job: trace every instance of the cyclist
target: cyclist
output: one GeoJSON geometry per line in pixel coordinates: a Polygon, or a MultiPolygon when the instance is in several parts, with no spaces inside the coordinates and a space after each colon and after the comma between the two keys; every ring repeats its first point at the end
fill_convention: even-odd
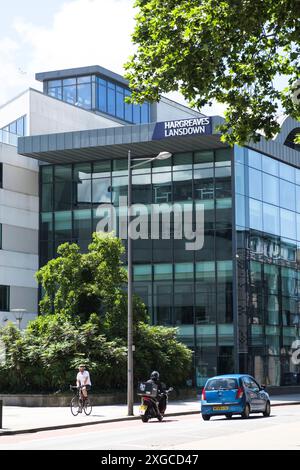
{"type": "Polygon", "coordinates": [[[77,373],[76,382],[77,387],[80,387],[84,398],[87,398],[88,394],[87,392],[90,390],[91,386],[90,373],[86,370],[85,369],[85,365],[80,363],[79,368],[79,372],[77,373]]]}

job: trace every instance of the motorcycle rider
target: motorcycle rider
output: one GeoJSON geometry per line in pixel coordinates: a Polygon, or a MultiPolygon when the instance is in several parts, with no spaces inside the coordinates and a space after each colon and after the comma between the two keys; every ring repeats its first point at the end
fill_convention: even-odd
{"type": "Polygon", "coordinates": [[[166,407],[167,400],[165,392],[166,390],[166,385],[162,382],[160,380],[160,375],[158,371],[152,371],[150,377],[151,378],[147,381],[148,383],[152,382],[156,384],[158,388],[156,401],[158,418],[162,419],[165,411],[166,407]]]}

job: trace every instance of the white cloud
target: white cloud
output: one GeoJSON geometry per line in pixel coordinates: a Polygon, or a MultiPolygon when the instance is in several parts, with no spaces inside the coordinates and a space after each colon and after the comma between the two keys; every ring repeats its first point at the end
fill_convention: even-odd
{"type": "Polygon", "coordinates": [[[124,72],[123,65],[133,50],[130,37],[134,27],[134,17],[133,0],[75,0],[63,4],[58,12],[54,15],[51,27],[45,27],[30,23],[21,18],[15,18],[13,26],[16,34],[15,38],[0,38],[0,104],[29,86],[40,87],[34,79],[35,72],[90,65],[101,65],[121,74],[124,72]]]}
{"type": "MultiPolygon", "coordinates": [[[[123,65],[135,49],[131,41],[131,34],[134,28],[134,16],[136,12],[133,7],[134,0],[70,0],[63,4],[54,16],[50,26],[45,26],[28,22],[23,17],[16,17],[13,22],[14,38],[0,36],[0,105],[13,97],[30,86],[41,90],[42,85],[35,81],[35,73],[52,70],[92,65],[100,65],[120,74],[124,73],[123,65]]],[[[172,99],[181,103],[187,104],[179,93],[175,92],[167,95],[172,99]]],[[[215,114],[222,111],[222,105],[204,110],[208,114],[215,114]]]]}

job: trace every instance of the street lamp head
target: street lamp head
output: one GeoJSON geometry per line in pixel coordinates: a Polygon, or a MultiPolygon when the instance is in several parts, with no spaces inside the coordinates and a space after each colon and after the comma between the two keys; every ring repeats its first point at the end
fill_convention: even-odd
{"type": "Polygon", "coordinates": [[[155,159],[160,160],[164,160],[170,158],[172,155],[172,153],[165,151],[161,152],[155,157],[155,159]]]}

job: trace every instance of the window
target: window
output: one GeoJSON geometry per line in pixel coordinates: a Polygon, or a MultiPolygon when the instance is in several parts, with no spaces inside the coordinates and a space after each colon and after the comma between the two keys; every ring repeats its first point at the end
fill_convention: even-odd
{"type": "Polygon", "coordinates": [[[295,211],[295,185],[289,182],[284,180],[280,180],[280,206],[286,209],[290,210],[295,211]]]}
{"type": "Polygon", "coordinates": [[[288,165],[281,162],[279,164],[279,170],[280,178],[281,178],[293,183],[295,182],[295,168],[289,165],[288,165]]]}
{"type": "Polygon", "coordinates": [[[262,198],[262,173],[259,171],[255,169],[251,168],[249,168],[249,196],[256,199],[261,200],[262,198]]]}
{"type": "Polygon", "coordinates": [[[79,106],[86,109],[91,109],[92,104],[91,93],[91,84],[81,84],[77,86],[77,102],[78,106],[79,106]]]}
{"type": "Polygon", "coordinates": [[[280,223],[279,208],[275,206],[268,204],[263,203],[263,226],[264,232],[266,232],[271,234],[280,235],[280,223]]]}
{"type": "Polygon", "coordinates": [[[0,162],[0,188],[4,187],[3,186],[3,163],[0,162]]]}
{"type": "Polygon", "coordinates": [[[263,200],[268,203],[270,204],[279,205],[279,179],[275,177],[265,173],[263,173],[263,200]]]}
{"type": "Polygon", "coordinates": [[[253,168],[259,169],[259,170],[261,169],[262,159],[262,155],[254,150],[248,149],[248,165],[253,168]]]}
{"type": "Polygon", "coordinates": [[[271,158],[264,155],[262,155],[262,170],[265,172],[275,176],[278,176],[279,168],[279,162],[271,158]]]}
{"type": "Polygon", "coordinates": [[[0,249],[2,249],[2,224],[0,224],[0,249]]]}
{"type": "Polygon", "coordinates": [[[10,301],[10,288],[11,287],[7,286],[0,285],[0,311],[9,311],[10,309],[10,305],[9,307],[10,301]]]}
{"type": "Polygon", "coordinates": [[[280,209],[281,232],[281,236],[284,237],[291,239],[296,239],[296,223],[295,216],[296,214],[290,211],[284,209],[280,209]]]}
{"type": "Polygon", "coordinates": [[[262,223],[262,203],[259,201],[253,199],[249,199],[249,222],[250,228],[252,228],[261,231],[263,230],[262,223]]]}
{"type": "MultiPolygon", "coordinates": [[[[25,135],[26,131],[26,116],[23,116],[10,123],[6,126],[0,129],[0,131],[4,131],[4,134],[8,134],[3,136],[3,137],[7,137],[9,141],[9,133],[20,137],[25,135]]],[[[7,143],[11,143],[10,141],[6,142],[7,143]]]]}

